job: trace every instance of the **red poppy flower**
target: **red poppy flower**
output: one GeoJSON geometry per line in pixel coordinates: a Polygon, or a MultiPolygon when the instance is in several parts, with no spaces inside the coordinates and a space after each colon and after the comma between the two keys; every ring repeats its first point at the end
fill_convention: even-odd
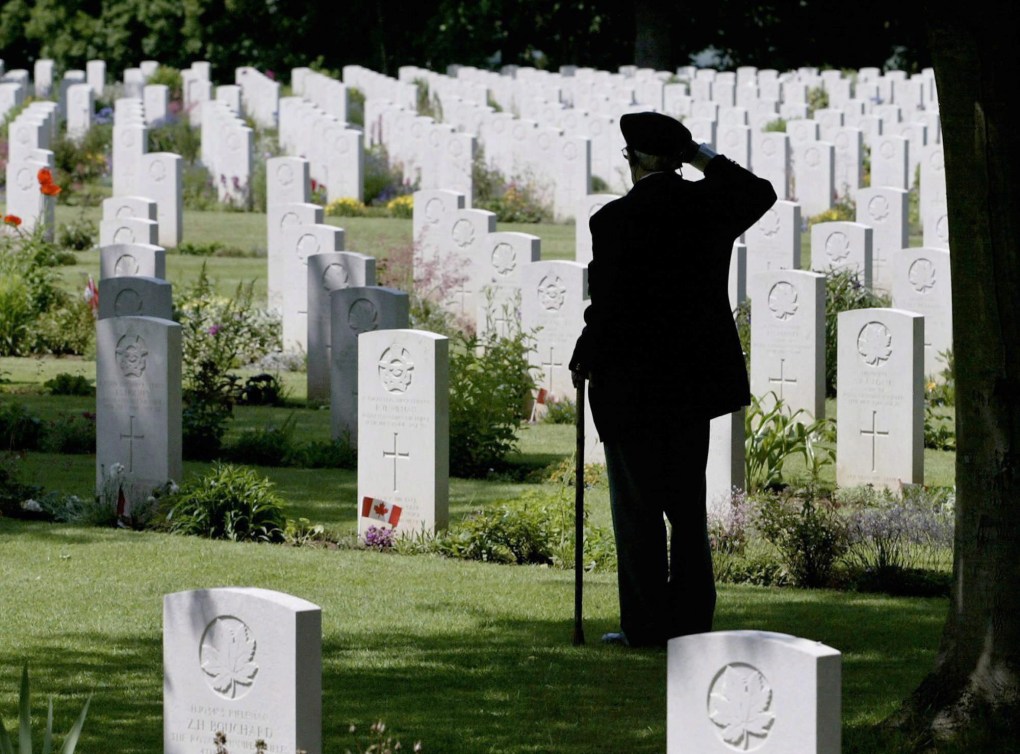
{"type": "Polygon", "coordinates": [[[3,217],[4,224],[16,227],[20,226],[22,223],[22,219],[17,216],[12,214],[8,214],[3,217]]]}
{"type": "Polygon", "coordinates": [[[41,193],[47,196],[55,196],[61,194],[61,188],[56,184],[51,182],[51,183],[40,184],[40,189],[41,193]]]}
{"type": "Polygon", "coordinates": [[[43,168],[38,171],[37,178],[40,185],[44,187],[53,183],[53,178],[51,170],[48,168],[43,168]]]}

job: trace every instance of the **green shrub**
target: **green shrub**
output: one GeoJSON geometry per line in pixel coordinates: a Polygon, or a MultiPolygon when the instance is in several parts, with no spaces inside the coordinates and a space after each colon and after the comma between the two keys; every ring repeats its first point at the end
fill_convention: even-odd
{"type": "Polygon", "coordinates": [[[839,270],[826,273],[826,314],[825,318],[826,382],[826,397],[835,397],[837,390],[836,377],[838,346],[838,316],[841,312],[865,308],[890,306],[890,298],[864,286],[855,272],[851,270],[839,270]]]}
{"type": "Polygon", "coordinates": [[[0,272],[0,356],[21,356],[31,352],[34,341],[31,329],[36,316],[31,299],[31,291],[26,280],[20,274],[0,272]]]}
{"type": "Polygon", "coordinates": [[[398,196],[413,194],[417,187],[405,178],[401,165],[390,165],[388,154],[383,146],[377,145],[365,149],[364,176],[364,204],[370,206],[386,205],[389,201],[398,196]]]}
{"type": "Polygon", "coordinates": [[[745,411],[745,484],[748,492],[778,488],[784,485],[783,468],[789,458],[796,455],[803,456],[812,481],[817,482],[822,468],[835,462],[835,422],[830,418],[819,419],[805,424],[797,419],[806,413],[802,410],[794,412],[773,392],[764,400],[752,395],[750,405],[745,411]],[[767,409],[762,405],[767,402],[772,407],[767,409]]]}
{"type": "Polygon", "coordinates": [[[474,205],[479,208],[494,212],[499,222],[530,223],[550,222],[552,218],[551,208],[543,196],[543,192],[532,177],[523,176],[508,180],[497,170],[488,166],[485,161],[484,153],[479,149],[472,167],[472,181],[475,195],[474,205]]]}
{"type": "Polygon", "coordinates": [[[21,456],[8,452],[0,452],[0,517],[22,517],[22,504],[40,491],[36,488],[26,484],[21,481],[20,469],[19,465],[22,461],[21,456]]]}
{"type": "Polygon", "coordinates": [[[40,445],[43,433],[43,423],[39,418],[31,415],[25,406],[16,402],[0,401],[0,451],[23,450],[30,450],[37,449],[40,445]]]}
{"type": "Polygon", "coordinates": [[[517,430],[522,419],[525,400],[534,387],[528,356],[533,349],[533,338],[517,329],[508,333],[505,338],[492,335],[481,338],[456,335],[450,355],[450,473],[456,476],[479,476],[502,466],[506,456],[517,447],[517,430]]]}
{"type": "Polygon", "coordinates": [[[68,223],[61,224],[57,234],[57,242],[61,247],[75,251],[85,251],[90,250],[96,246],[98,241],[98,231],[95,222],[82,215],[68,223]]]}
{"type": "Polygon", "coordinates": [[[46,451],[55,453],[74,454],[91,454],[96,452],[96,415],[91,412],[79,412],[69,414],[51,421],[46,424],[42,445],[46,451]]]}
{"type": "Polygon", "coordinates": [[[244,464],[270,466],[287,466],[294,456],[294,444],[293,431],[295,418],[292,413],[279,427],[271,425],[243,431],[225,450],[225,455],[228,460],[244,464]]]}
{"type": "Polygon", "coordinates": [[[273,483],[265,477],[258,477],[252,469],[217,463],[206,475],[183,484],[177,492],[168,495],[164,504],[167,508],[166,525],[171,532],[238,541],[277,542],[283,541],[286,522],[282,501],[273,490],[273,483]]]}
{"type": "Polygon", "coordinates": [[[54,154],[54,178],[62,190],[58,198],[61,203],[95,207],[96,197],[92,192],[84,190],[86,186],[98,183],[111,175],[107,156],[112,152],[113,128],[110,124],[95,123],[81,139],[70,138],[64,133],[58,136],[52,147],[54,154]]]}
{"type": "Polygon", "coordinates": [[[183,82],[180,70],[174,67],[168,65],[160,64],[157,68],[148,78],[146,83],[154,85],[159,84],[164,85],[168,87],[168,100],[181,102],[183,94],[183,82]]]}
{"type": "Polygon", "coordinates": [[[543,423],[556,424],[564,424],[571,425],[575,423],[577,418],[577,411],[576,402],[567,398],[561,399],[547,398],[545,403],[546,411],[542,419],[543,423]]]}
{"type": "Polygon", "coordinates": [[[837,561],[847,552],[849,545],[848,525],[828,500],[815,498],[811,490],[798,495],[765,494],[756,500],[755,525],[767,542],[775,546],[781,554],[784,567],[799,587],[823,587],[830,584],[837,561]]]}
{"type": "MultiPolygon", "coordinates": [[[[466,517],[427,541],[426,548],[447,557],[510,564],[542,564],[571,569],[574,563],[574,494],[565,487],[552,494],[527,492],[517,499],[499,501],[466,517]]],[[[591,524],[585,511],[584,521],[583,560],[585,571],[615,569],[615,548],[611,534],[591,524]]],[[[398,551],[422,548],[421,540],[407,542],[397,539],[395,545],[398,551]]]]}
{"type": "Polygon", "coordinates": [[[212,177],[206,168],[199,165],[185,165],[182,177],[182,202],[185,209],[199,211],[216,211],[221,209],[217,190],[212,177]]]}
{"type": "Polygon", "coordinates": [[[292,465],[304,468],[332,468],[355,469],[357,465],[357,450],[351,443],[348,436],[328,441],[310,441],[300,445],[295,449],[291,459],[292,465]]]}
{"type": "Polygon", "coordinates": [[[85,356],[93,352],[95,341],[95,313],[83,296],[74,296],[61,292],[62,305],[57,306],[40,315],[37,322],[36,340],[33,351],[57,355],[74,355],[85,356]]]}
{"type": "Polygon", "coordinates": [[[148,127],[148,153],[169,152],[180,155],[185,161],[185,174],[194,166],[201,152],[201,134],[199,128],[193,128],[186,118],[169,117],[161,124],[148,127]]]}

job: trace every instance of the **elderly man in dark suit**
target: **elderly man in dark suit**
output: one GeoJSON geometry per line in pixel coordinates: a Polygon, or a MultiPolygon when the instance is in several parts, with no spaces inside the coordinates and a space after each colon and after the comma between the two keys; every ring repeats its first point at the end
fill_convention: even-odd
{"type": "Polygon", "coordinates": [[[711,630],[716,598],[706,519],[706,471],[710,420],[750,404],[748,378],[728,296],[728,273],[733,242],[765,213],[777,198],[772,185],[693,139],[689,130],[673,117],[653,112],[625,114],[620,123],[634,187],[624,196],[607,204],[590,218],[594,260],[589,264],[590,306],[570,364],[575,381],[587,378],[594,423],[604,445],[617,550],[621,632],[606,633],[602,641],[631,646],[662,646],[672,637],[711,630]],[[700,181],[687,181],[677,171],[687,162],[705,174],[700,181]],[[664,518],[670,522],[669,549],[664,518]]]}

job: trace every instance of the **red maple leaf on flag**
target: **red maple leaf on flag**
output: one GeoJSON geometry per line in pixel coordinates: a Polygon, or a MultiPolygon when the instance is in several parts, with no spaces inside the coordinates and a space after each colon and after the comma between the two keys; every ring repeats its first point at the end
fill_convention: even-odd
{"type": "Polygon", "coordinates": [[[384,503],[378,503],[374,505],[373,509],[376,514],[380,516],[384,516],[387,512],[388,508],[384,503]]]}

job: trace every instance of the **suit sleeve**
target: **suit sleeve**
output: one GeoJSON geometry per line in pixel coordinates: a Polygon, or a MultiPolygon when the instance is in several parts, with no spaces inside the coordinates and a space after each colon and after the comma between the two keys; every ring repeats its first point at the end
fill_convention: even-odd
{"type": "Polygon", "coordinates": [[[761,218],[777,199],[776,191],[768,180],[761,178],[722,155],[717,155],[707,164],[702,183],[705,190],[715,196],[715,200],[708,203],[712,210],[703,220],[704,224],[714,224],[719,231],[736,238],[761,218]]]}

